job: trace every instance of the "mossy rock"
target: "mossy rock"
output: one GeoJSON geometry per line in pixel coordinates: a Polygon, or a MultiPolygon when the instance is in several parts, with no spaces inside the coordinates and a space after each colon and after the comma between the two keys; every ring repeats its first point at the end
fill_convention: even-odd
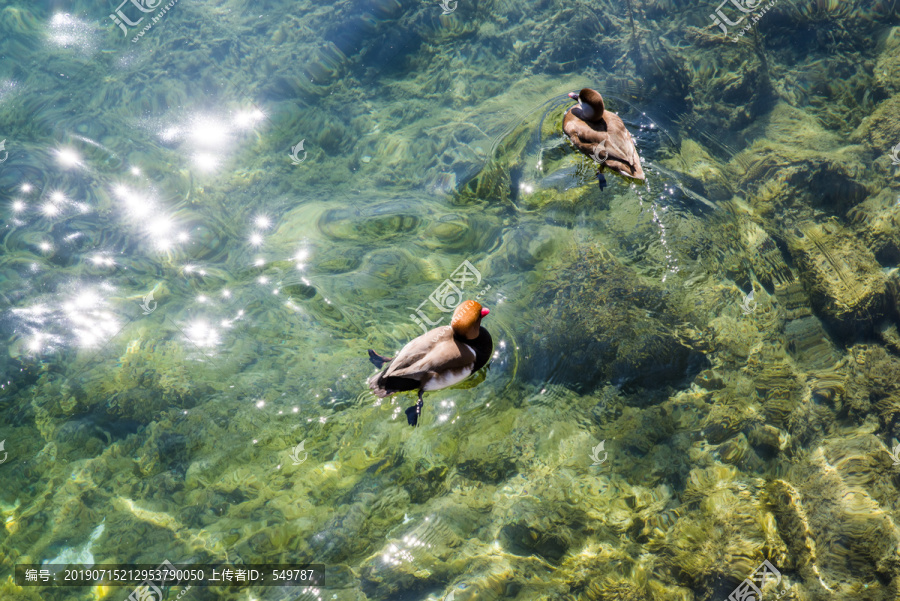
{"type": "Polygon", "coordinates": [[[545,349],[540,363],[530,367],[539,378],[552,377],[558,382],[579,390],[591,390],[607,380],[619,385],[637,385],[653,388],[679,382],[702,368],[707,362],[702,355],[683,344],[676,333],[677,317],[669,306],[666,290],[646,283],[629,268],[618,263],[611,255],[586,247],[580,256],[546,282],[535,304],[540,307],[533,330],[534,344],[545,349]],[[545,357],[558,357],[557,361],[548,363],[545,357]]]}

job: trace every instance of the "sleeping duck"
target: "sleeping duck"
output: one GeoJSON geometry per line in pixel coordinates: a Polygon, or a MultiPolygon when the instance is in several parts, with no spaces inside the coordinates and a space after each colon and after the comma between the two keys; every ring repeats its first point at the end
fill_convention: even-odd
{"type": "Polygon", "coordinates": [[[628,179],[643,182],[645,177],[633,139],[623,122],[616,114],[606,110],[602,96],[596,90],[585,88],[578,93],[572,92],[569,97],[579,102],[565,113],[563,121],[563,131],[580,151],[600,164],[598,179],[601,190],[605,187],[606,183],[603,173],[604,169],[608,169],[628,179]]]}

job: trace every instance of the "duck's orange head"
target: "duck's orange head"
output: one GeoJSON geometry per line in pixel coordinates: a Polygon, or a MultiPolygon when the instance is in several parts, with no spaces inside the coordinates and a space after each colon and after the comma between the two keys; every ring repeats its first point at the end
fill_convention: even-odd
{"type": "Polygon", "coordinates": [[[473,300],[466,300],[459,305],[454,312],[451,322],[451,326],[455,334],[463,336],[468,339],[474,339],[479,335],[480,323],[483,317],[487,316],[490,312],[488,308],[483,308],[479,303],[473,300]]]}
{"type": "Polygon", "coordinates": [[[579,106],[585,120],[597,120],[601,118],[606,107],[601,94],[595,90],[588,88],[584,88],[577,93],[573,92],[568,94],[569,97],[579,101],[579,106]]]}

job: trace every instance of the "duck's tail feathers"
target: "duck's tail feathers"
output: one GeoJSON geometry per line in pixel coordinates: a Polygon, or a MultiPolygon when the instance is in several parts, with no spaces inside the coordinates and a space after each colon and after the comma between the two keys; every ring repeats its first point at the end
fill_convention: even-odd
{"type": "Polygon", "coordinates": [[[397,391],[388,390],[385,385],[381,373],[377,373],[368,379],[367,383],[372,392],[379,398],[383,398],[397,391]]]}
{"type": "Polygon", "coordinates": [[[383,367],[383,365],[390,362],[394,358],[389,358],[378,354],[369,348],[368,352],[370,361],[379,369],[383,367]]]}

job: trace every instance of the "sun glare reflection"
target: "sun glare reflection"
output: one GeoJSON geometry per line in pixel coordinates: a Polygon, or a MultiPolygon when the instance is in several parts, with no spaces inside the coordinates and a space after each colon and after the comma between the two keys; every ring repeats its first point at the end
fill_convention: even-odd
{"type": "Polygon", "coordinates": [[[228,159],[227,155],[240,149],[240,139],[265,119],[265,113],[257,108],[246,110],[240,110],[234,113],[207,113],[190,115],[177,123],[165,122],[155,133],[163,142],[180,145],[180,150],[189,156],[194,167],[203,172],[214,172],[228,159]]]}
{"type": "Polygon", "coordinates": [[[89,22],[78,19],[67,13],[56,13],[51,18],[49,24],[49,38],[55,45],[67,48],[73,47],[84,53],[92,53],[95,49],[97,44],[95,27],[89,22]]]}
{"type": "Polygon", "coordinates": [[[71,168],[83,165],[81,158],[76,151],[70,148],[62,148],[56,151],[56,157],[59,164],[65,168],[71,168]]]}
{"type": "MultiPolygon", "coordinates": [[[[105,342],[120,330],[122,323],[110,310],[104,297],[94,288],[75,283],[71,286],[74,292],[62,295],[61,300],[46,301],[22,308],[15,308],[10,311],[20,322],[18,330],[22,332],[26,350],[34,354],[48,352],[66,344],[74,344],[81,347],[90,348],[105,342]]],[[[101,287],[109,291],[114,291],[112,284],[104,283],[101,287]]]]}
{"type": "Polygon", "coordinates": [[[198,319],[190,324],[187,328],[185,333],[190,341],[199,347],[204,348],[216,346],[221,343],[218,330],[212,327],[204,319],[198,319]]]}

